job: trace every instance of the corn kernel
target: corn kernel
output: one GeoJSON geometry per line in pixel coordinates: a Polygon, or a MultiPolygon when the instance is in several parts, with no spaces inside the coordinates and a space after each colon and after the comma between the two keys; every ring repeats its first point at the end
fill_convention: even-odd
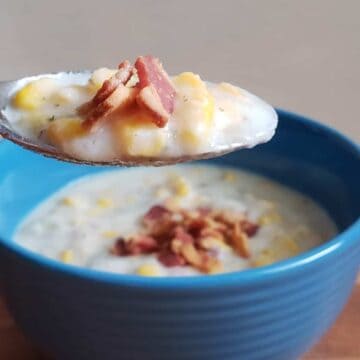
{"type": "Polygon", "coordinates": [[[122,116],[121,121],[114,122],[114,131],[118,140],[118,146],[121,152],[133,156],[145,156],[150,157],[159,155],[166,145],[166,130],[162,128],[158,128],[147,115],[143,113],[136,112],[126,116],[122,116]]]}
{"type": "Polygon", "coordinates": [[[62,204],[67,206],[71,206],[71,207],[75,206],[76,203],[74,198],[68,197],[64,197],[62,200],[62,204]]]}
{"type": "Polygon", "coordinates": [[[277,260],[273,253],[270,249],[264,249],[256,256],[252,262],[253,266],[258,267],[269,265],[273,263],[277,260]]]}
{"type": "Polygon", "coordinates": [[[258,220],[258,224],[261,226],[270,225],[270,224],[279,223],[282,221],[282,217],[277,211],[273,210],[270,211],[260,216],[258,220]]]}
{"type": "Polygon", "coordinates": [[[110,230],[106,230],[108,231],[104,231],[102,234],[103,237],[111,239],[116,238],[118,235],[118,233],[114,231],[110,230]]]}
{"type": "Polygon", "coordinates": [[[189,194],[190,190],[189,184],[186,181],[183,177],[177,176],[175,176],[171,179],[171,183],[174,190],[176,196],[183,197],[187,196],[189,194]]]}
{"type": "Polygon", "coordinates": [[[55,121],[51,122],[47,130],[47,135],[51,143],[55,145],[61,145],[65,142],[74,138],[84,136],[88,131],[82,126],[81,119],[76,117],[74,118],[62,118],[55,121]]]}
{"type": "Polygon", "coordinates": [[[38,108],[44,104],[48,95],[52,93],[57,83],[52,79],[47,78],[43,78],[29,83],[19,90],[15,95],[12,100],[14,106],[21,109],[26,110],[34,110],[38,108]]]}
{"type": "Polygon", "coordinates": [[[185,99],[189,99],[202,102],[201,103],[204,113],[204,117],[207,122],[211,120],[213,116],[215,106],[215,102],[213,97],[208,90],[205,83],[200,79],[199,75],[189,72],[184,72],[175,77],[173,81],[175,85],[180,88],[180,92],[184,93],[185,99]]]}
{"type": "Polygon", "coordinates": [[[105,209],[108,208],[112,207],[114,205],[112,199],[108,198],[99,198],[97,201],[97,205],[100,207],[105,209]]]}
{"type": "Polygon", "coordinates": [[[275,254],[277,255],[277,260],[288,258],[294,256],[296,256],[300,251],[300,249],[298,245],[292,236],[288,235],[280,235],[282,236],[275,237],[272,242],[271,245],[275,254]]]}
{"type": "Polygon", "coordinates": [[[155,265],[149,264],[144,264],[140,266],[139,266],[136,271],[137,274],[143,276],[159,276],[160,274],[159,268],[155,265]]]}
{"type": "Polygon", "coordinates": [[[62,251],[59,256],[61,261],[65,263],[69,263],[73,262],[74,256],[73,251],[69,249],[62,251]]]}
{"type": "Polygon", "coordinates": [[[224,174],[224,180],[228,182],[233,183],[236,179],[236,175],[234,171],[226,171],[224,174]]]}

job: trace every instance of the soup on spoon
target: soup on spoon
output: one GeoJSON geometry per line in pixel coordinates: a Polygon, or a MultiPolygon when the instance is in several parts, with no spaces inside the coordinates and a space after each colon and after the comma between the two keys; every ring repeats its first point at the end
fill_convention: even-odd
{"type": "Polygon", "coordinates": [[[228,83],[216,84],[202,81],[199,75],[187,71],[170,78],[158,60],[152,56],[139,56],[133,65],[128,61],[123,61],[115,70],[104,68],[97,69],[92,73],[67,73],[60,77],[46,75],[21,81],[11,95],[11,102],[2,112],[15,131],[22,136],[50,145],[71,158],[88,162],[110,163],[119,160],[133,164],[162,164],[216,156],[241,148],[250,148],[258,144],[269,141],[274,134],[277,124],[277,115],[272,107],[254,95],[228,83]]]}

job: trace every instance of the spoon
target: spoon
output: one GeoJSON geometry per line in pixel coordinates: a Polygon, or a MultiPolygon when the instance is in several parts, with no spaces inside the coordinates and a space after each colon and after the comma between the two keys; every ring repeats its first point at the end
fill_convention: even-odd
{"type": "Polygon", "coordinates": [[[62,72],[49,74],[45,74],[27,77],[17,80],[0,82],[0,136],[19,145],[24,148],[45,156],[57,159],[61,161],[79,164],[102,166],[161,166],[197,160],[213,158],[244,148],[248,148],[249,145],[242,143],[233,143],[219,147],[215,150],[193,154],[187,154],[169,157],[134,157],[128,158],[124,157],[107,161],[96,161],[80,159],[63,152],[59,149],[40,140],[23,136],[14,129],[9,118],[5,115],[4,108],[11,103],[10,101],[15,92],[30,81],[45,77],[62,80],[70,75],[74,76],[79,75],[90,76],[91,71],[83,71],[81,72],[62,72]]]}

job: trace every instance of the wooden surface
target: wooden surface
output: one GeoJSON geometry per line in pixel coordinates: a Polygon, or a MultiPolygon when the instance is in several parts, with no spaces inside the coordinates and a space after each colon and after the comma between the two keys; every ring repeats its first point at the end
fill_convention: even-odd
{"type": "MultiPolygon", "coordinates": [[[[354,290],[350,300],[346,307],[333,327],[324,337],[320,343],[313,348],[311,352],[304,357],[304,360],[360,360],[360,276],[357,286],[354,290]]],[[[0,298],[0,359],[22,360],[45,359],[35,348],[22,334],[16,327],[8,313],[2,300],[0,298]]]]}

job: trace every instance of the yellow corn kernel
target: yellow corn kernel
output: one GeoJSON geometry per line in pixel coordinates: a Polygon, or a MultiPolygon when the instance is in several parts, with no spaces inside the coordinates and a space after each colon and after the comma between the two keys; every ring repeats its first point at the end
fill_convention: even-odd
{"type": "Polygon", "coordinates": [[[280,223],[282,220],[282,216],[275,210],[271,210],[267,212],[259,217],[258,222],[259,225],[262,226],[268,225],[276,223],[280,223]]]}
{"type": "Polygon", "coordinates": [[[118,235],[118,233],[114,231],[110,230],[106,230],[108,231],[104,231],[102,234],[103,237],[111,239],[116,238],[118,235]]]}
{"type": "Polygon", "coordinates": [[[268,249],[264,249],[256,256],[252,262],[252,265],[256,267],[259,267],[269,265],[273,263],[277,260],[272,251],[268,249]]]}
{"type": "Polygon", "coordinates": [[[223,264],[219,261],[217,261],[215,265],[214,263],[214,267],[213,265],[208,273],[209,274],[215,274],[222,273],[224,271],[223,264]]]}
{"type": "Polygon", "coordinates": [[[74,256],[73,251],[69,249],[62,251],[59,256],[61,261],[65,263],[69,263],[73,262],[74,256]]]}
{"type": "Polygon", "coordinates": [[[62,204],[68,206],[75,206],[76,203],[74,198],[68,197],[64,197],[62,200],[62,204]]]}
{"type": "Polygon", "coordinates": [[[226,171],[224,174],[224,180],[227,182],[233,183],[236,179],[236,177],[237,177],[235,172],[233,171],[226,171]]]}
{"type": "Polygon", "coordinates": [[[171,180],[171,184],[174,190],[176,196],[183,197],[188,195],[190,191],[190,189],[189,185],[183,177],[179,176],[174,176],[171,180]]]}
{"type": "Polygon", "coordinates": [[[136,271],[137,274],[143,276],[159,276],[160,274],[159,268],[155,265],[151,264],[144,264],[140,266],[139,266],[136,271]]]}
{"type": "Polygon", "coordinates": [[[99,198],[97,201],[97,205],[100,207],[105,209],[108,208],[112,207],[114,205],[112,199],[108,198],[99,198]]]}
{"type": "Polygon", "coordinates": [[[282,248],[282,252],[287,256],[293,256],[297,255],[300,251],[300,249],[293,237],[289,236],[284,236],[282,237],[277,239],[278,243],[278,246],[282,248]]]}
{"type": "Polygon", "coordinates": [[[199,75],[195,74],[191,72],[184,72],[174,77],[173,82],[178,86],[182,86],[182,85],[186,86],[190,86],[196,88],[202,88],[204,85],[199,75]]]}
{"type": "Polygon", "coordinates": [[[80,118],[75,117],[73,118],[61,118],[51,122],[47,130],[47,136],[50,142],[55,145],[61,145],[65,142],[74,138],[83,136],[88,132],[83,126],[80,118]]]}
{"type": "Polygon", "coordinates": [[[201,106],[203,110],[205,120],[210,121],[214,115],[215,102],[213,97],[208,90],[205,83],[201,80],[200,76],[191,72],[185,72],[180,74],[173,79],[175,86],[180,88],[180,93],[183,93],[184,99],[187,102],[193,100],[197,101],[201,101],[201,106]]]}
{"type": "Polygon", "coordinates": [[[204,117],[208,125],[210,125],[212,124],[213,114],[214,116],[215,102],[214,97],[209,93],[208,92],[206,96],[204,99],[203,109],[204,113],[204,117]]]}
{"type": "Polygon", "coordinates": [[[202,136],[200,136],[189,129],[187,129],[182,131],[181,131],[180,135],[182,142],[188,146],[192,147],[196,147],[200,145],[201,145],[202,141],[203,141],[201,137],[202,136]]]}
{"type": "Polygon", "coordinates": [[[166,145],[166,130],[157,127],[147,115],[142,113],[134,113],[127,116],[123,116],[120,121],[114,122],[114,131],[121,152],[133,156],[141,156],[150,157],[159,155],[166,145]]]}
{"type": "Polygon", "coordinates": [[[15,95],[12,100],[14,106],[21,109],[26,110],[34,110],[40,107],[45,103],[47,98],[52,92],[56,86],[56,82],[52,79],[47,78],[43,78],[29,83],[19,90],[15,95]]]}

